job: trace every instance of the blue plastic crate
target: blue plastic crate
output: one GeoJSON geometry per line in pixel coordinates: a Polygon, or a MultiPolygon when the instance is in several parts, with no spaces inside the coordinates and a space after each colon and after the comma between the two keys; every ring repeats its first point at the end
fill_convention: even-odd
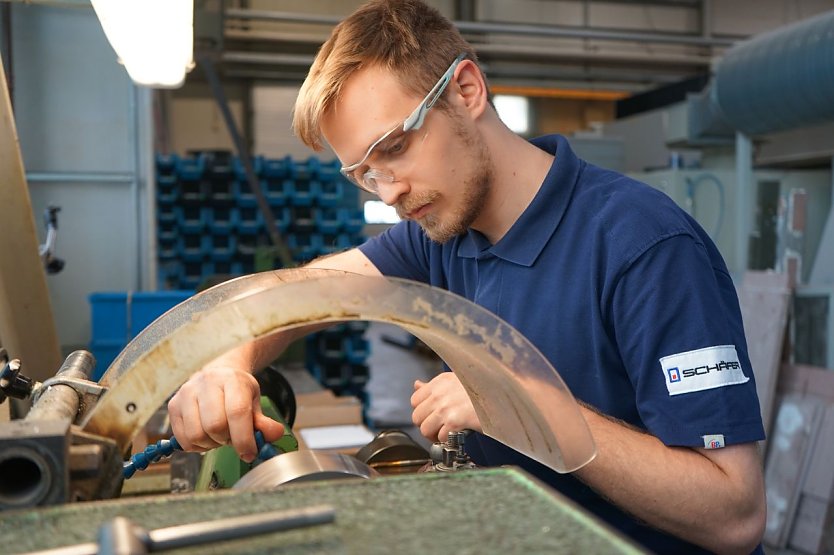
{"type": "Polygon", "coordinates": [[[179,157],[175,154],[156,154],[155,160],[157,172],[160,174],[170,174],[176,171],[176,165],[179,159],[179,157]]]}
{"type": "Polygon", "coordinates": [[[295,206],[290,209],[291,213],[290,215],[291,223],[290,229],[296,233],[310,233],[314,231],[316,226],[315,213],[312,207],[295,206]]]}
{"type": "Polygon", "coordinates": [[[175,291],[135,292],[129,297],[130,303],[130,328],[131,336],[134,337],[160,316],[172,308],[194,295],[194,290],[178,290],[175,291]]]}
{"type": "Polygon", "coordinates": [[[288,195],[288,201],[291,206],[313,206],[315,200],[317,200],[320,193],[320,186],[318,182],[306,179],[299,179],[293,182],[294,190],[293,195],[288,195]]]}
{"type": "Polygon", "coordinates": [[[96,361],[95,367],[91,377],[93,381],[99,381],[115,358],[119,355],[126,345],[125,342],[101,340],[103,341],[91,341],[89,348],[96,361]]]}
{"type": "MultiPolygon", "coordinates": [[[[237,178],[233,183],[233,192],[235,199],[235,205],[238,207],[255,207],[258,205],[257,198],[250,188],[248,182],[245,178],[237,178]]],[[[257,182],[263,191],[264,187],[264,179],[261,179],[257,182]]]]}
{"type": "Polygon", "coordinates": [[[181,260],[189,262],[198,262],[203,260],[209,253],[209,246],[207,242],[207,237],[201,234],[195,233],[183,233],[178,238],[177,242],[178,256],[181,260]]]}
{"type": "Polygon", "coordinates": [[[206,237],[208,256],[211,261],[220,262],[227,262],[232,260],[237,253],[237,239],[234,235],[220,234],[218,235],[211,235],[206,237]]]}
{"type": "Polygon", "coordinates": [[[93,293],[88,297],[91,309],[91,316],[92,340],[96,342],[115,342],[124,345],[129,339],[129,317],[126,292],[102,292],[93,293]]]}
{"type": "Polygon", "coordinates": [[[333,234],[338,232],[342,229],[344,221],[343,220],[338,209],[334,208],[319,207],[319,208],[314,209],[313,214],[317,231],[324,234],[333,234]]]}
{"type": "Polygon", "coordinates": [[[295,164],[291,157],[288,156],[280,159],[264,159],[263,164],[263,176],[270,178],[276,178],[281,179],[291,177],[289,178],[294,178],[297,172],[295,164]]]}
{"type": "MultiPolygon", "coordinates": [[[[234,157],[232,161],[232,171],[237,180],[245,183],[248,179],[243,162],[239,157],[234,157]]],[[[251,158],[252,168],[257,178],[263,175],[264,159],[262,156],[255,156],[251,158]]]]}
{"type": "Polygon", "coordinates": [[[241,207],[237,209],[238,214],[237,219],[237,225],[238,233],[244,235],[255,235],[263,231],[265,227],[265,224],[259,208],[255,207],[241,207]]]}
{"type": "Polygon", "coordinates": [[[160,237],[157,246],[157,255],[160,261],[164,262],[178,259],[179,255],[178,239],[176,237],[170,238],[164,237],[160,237]]]}
{"type": "Polygon", "coordinates": [[[266,199],[269,205],[278,207],[287,206],[292,198],[295,194],[295,181],[284,178],[284,179],[267,177],[260,182],[266,199]]]}
{"type": "Polygon", "coordinates": [[[176,173],[181,180],[190,181],[199,181],[205,173],[206,163],[204,155],[190,158],[181,158],[176,161],[176,173]]]}
{"type": "Polygon", "coordinates": [[[230,234],[238,227],[239,212],[236,208],[228,206],[213,206],[206,209],[206,216],[207,228],[214,234],[230,234]]]}
{"type": "Polygon", "coordinates": [[[206,228],[208,217],[208,213],[207,209],[199,206],[177,206],[176,209],[178,225],[181,232],[188,233],[200,233],[206,228]]]}
{"type": "Polygon", "coordinates": [[[231,176],[223,177],[216,176],[210,179],[206,183],[206,191],[208,200],[212,203],[217,204],[234,204],[236,197],[235,181],[231,176]]]}
{"type": "Polygon", "coordinates": [[[341,205],[344,197],[344,183],[341,179],[333,177],[319,182],[317,205],[323,207],[337,207],[341,205]]]}

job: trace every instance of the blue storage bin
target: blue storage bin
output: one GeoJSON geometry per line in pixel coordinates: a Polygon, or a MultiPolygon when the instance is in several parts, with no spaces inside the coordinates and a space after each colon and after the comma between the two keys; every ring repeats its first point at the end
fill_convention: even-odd
{"type": "Polygon", "coordinates": [[[237,240],[234,235],[213,235],[206,237],[207,245],[208,255],[212,261],[221,262],[231,261],[237,253],[237,240]]]}
{"type": "MultiPolygon", "coordinates": [[[[235,178],[244,183],[248,180],[243,161],[238,157],[234,157],[232,160],[232,171],[235,178]]],[[[251,157],[252,167],[256,177],[263,175],[264,159],[261,155],[251,157]]]]}
{"type": "Polygon", "coordinates": [[[177,222],[179,210],[177,206],[172,204],[157,204],[157,222],[177,222]]]}
{"type": "MultiPolygon", "coordinates": [[[[257,198],[250,188],[248,182],[245,178],[238,178],[232,183],[234,198],[235,196],[235,205],[238,207],[258,207],[257,198]]],[[[264,179],[260,179],[258,182],[262,190],[265,188],[264,179]]]]}
{"type": "Polygon", "coordinates": [[[233,207],[223,206],[213,206],[206,209],[207,216],[206,220],[209,231],[214,234],[228,234],[234,231],[238,225],[239,213],[237,209],[233,207]]]}
{"type": "Polygon", "coordinates": [[[334,177],[327,180],[323,180],[319,182],[317,205],[323,207],[338,207],[342,203],[344,196],[344,184],[342,180],[334,177]]]}
{"type": "Polygon", "coordinates": [[[191,262],[202,261],[210,251],[207,243],[207,237],[200,234],[190,233],[179,235],[177,247],[180,259],[191,262]]]}
{"type": "Polygon", "coordinates": [[[270,206],[281,207],[286,206],[290,203],[290,199],[295,195],[295,182],[289,179],[284,179],[272,178],[266,177],[261,183],[266,200],[270,206]]]}
{"type": "Polygon", "coordinates": [[[106,341],[119,343],[123,345],[129,340],[129,317],[126,292],[102,292],[93,293],[88,297],[91,308],[91,327],[93,341],[106,341]]]}
{"type": "Polygon", "coordinates": [[[363,230],[365,223],[364,215],[363,212],[358,210],[345,209],[342,213],[343,226],[345,231],[349,234],[359,233],[363,230]]]}
{"type": "Polygon", "coordinates": [[[346,361],[351,364],[361,364],[366,361],[370,353],[370,345],[369,341],[359,336],[349,336],[345,338],[343,346],[346,361]]]}
{"type": "Polygon", "coordinates": [[[166,238],[160,237],[158,241],[157,250],[157,256],[162,262],[176,260],[179,256],[178,238],[176,237],[166,238]]]}
{"type": "Polygon", "coordinates": [[[277,208],[273,209],[273,215],[275,219],[276,228],[282,233],[287,231],[290,227],[292,223],[292,213],[290,208],[285,207],[281,208],[277,208]]]}
{"type": "Polygon", "coordinates": [[[176,220],[158,220],[157,225],[157,237],[159,241],[171,240],[175,241],[179,234],[176,220]]]}
{"type": "Polygon", "coordinates": [[[178,225],[181,232],[186,233],[202,233],[206,227],[208,216],[207,209],[199,206],[178,206],[176,209],[178,225]]]}
{"type": "Polygon", "coordinates": [[[215,275],[242,275],[243,272],[241,263],[236,261],[220,261],[212,260],[212,261],[203,262],[202,273],[203,278],[215,275]]]}
{"type": "Polygon", "coordinates": [[[294,191],[292,195],[288,195],[288,201],[291,206],[312,206],[319,195],[320,188],[318,182],[305,179],[299,179],[294,182],[294,191]]]}
{"type": "Polygon", "coordinates": [[[160,316],[172,308],[194,295],[194,290],[178,290],[175,291],[135,292],[129,297],[131,322],[130,331],[133,338],[160,316]]]}
{"type": "Polygon", "coordinates": [[[264,230],[265,224],[261,213],[258,207],[242,207],[237,209],[238,213],[237,220],[237,228],[239,233],[245,235],[254,235],[264,230]]]}
{"type": "Polygon", "coordinates": [[[89,349],[95,358],[96,364],[91,377],[93,381],[99,381],[115,358],[119,355],[126,345],[124,342],[101,340],[103,341],[91,341],[89,349]]]}
{"type": "Polygon", "coordinates": [[[204,156],[201,155],[189,158],[181,158],[176,161],[176,172],[180,180],[191,181],[197,181],[201,180],[205,172],[206,162],[204,156]]]}
{"type": "Polygon", "coordinates": [[[310,207],[295,206],[290,209],[290,218],[291,222],[290,229],[294,232],[299,233],[310,233],[315,231],[316,223],[314,210],[310,207]]]}
{"type": "Polygon", "coordinates": [[[179,188],[177,183],[177,179],[175,175],[158,175],[156,179],[157,189],[157,199],[160,204],[173,204],[179,199],[179,188]]]}
{"type": "Polygon", "coordinates": [[[158,174],[173,174],[176,170],[176,165],[179,159],[179,157],[175,154],[156,154],[155,159],[156,167],[158,174]]]}
{"type": "Polygon", "coordinates": [[[289,235],[287,242],[288,246],[292,252],[294,260],[302,262],[311,260],[320,254],[322,246],[321,235],[314,233],[306,234],[297,233],[289,235]]]}
{"type": "Polygon", "coordinates": [[[296,167],[291,157],[288,156],[280,159],[264,159],[263,164],[263,173],[264,177],[281,179],[290,177],[294,178],[296,174],[296,167]]]}
{"type": "Polygon", "coordinates": [[[338,209],[332,208],[319,207],[313,211],[314,218],[317,231],[324,234],[334,234],[340,231],[344,225],[338,209]]]}
{"type": "Polygon", "coordinates": [[[229,176],[225,177],[213,177],[206,182],[207,191],[206,191],[208,200],[213,203],[224,204],[233,204],[236,198],[235,181],[229,176]]]}

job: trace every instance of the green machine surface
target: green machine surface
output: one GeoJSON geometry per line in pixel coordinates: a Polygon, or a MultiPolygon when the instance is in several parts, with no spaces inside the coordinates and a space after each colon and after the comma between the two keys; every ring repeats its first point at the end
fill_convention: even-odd
{"type": "Polygon", "coordinates": [[[333,523],[170,551],[177,554],[231,553],[324,554],[429,553],[439,551],[458,554],[521,553],[527,554],[580,553],[640,553],[638,548],[523,472],[512,467],[447,473],[424,473],[377,478],[370,480],[352,479],[287,485],[272,491],[223,491],[82,503],[0,514],[0,537],[4,538],[4,552],[15,553],[95,541],[98,526],[119,514],[148,529],[261,512],[328,504],[335,508],[337,520],[333,523]]]}
{"type": "MultiPolygon", "coordinates": [[[[207,491],[211,489],[230,488],[244,475],[252,468],[253,464],[242,461],[238,456],[233,447],[227,445],[211,450],[204,455],[200,471],[198,475],[195,487],[195,491],[207,491]]],[[[261,396],[260,403],[264,415],[283,424],[285,429],[284,435],[272,444],[281,452],[286,453],[298,450],[298,443],[290,427],[280,415],[274,403],[267,396],[261,396]]]]}

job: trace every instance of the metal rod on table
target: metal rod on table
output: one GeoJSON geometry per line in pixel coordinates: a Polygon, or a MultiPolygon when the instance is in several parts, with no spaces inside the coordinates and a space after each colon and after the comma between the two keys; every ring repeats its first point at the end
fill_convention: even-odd
{"type": "MultiPolygon", "coordinates": [[[[335,522],[335,509],[331,506],[319,505],[303,508],[274,511],[162,528],[147,532],[140,527],[133,525],[131,530],[133,536],[147,548],[147,552],[156,552],[220,541],[224,541],[322,524],[335,522]]],[[[116,553],[119,546],[93,542],[59,548],[28,553],[23,555],[95,555],[116,553]]],[[[120,545],[125,545],[125,518],[119,517],[102,525],[99,535],[100,541],[118,541],[120,545]]]]}

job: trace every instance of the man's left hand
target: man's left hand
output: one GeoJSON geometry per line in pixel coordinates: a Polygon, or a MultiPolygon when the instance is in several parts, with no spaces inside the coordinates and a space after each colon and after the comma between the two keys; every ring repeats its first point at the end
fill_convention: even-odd
{"type": "Polygon", "coordinates": [[[414,385],[415,391],[411,398],[411,404],[413,408],[412,420],[415,426],[419,427],[422,435],[432,441],[445,442],[449,431],[462,431],[466,429],[482,432],[480,423],[471,401],[459,379],[453,372],[444,372],[427,383],[417,380],[414,385]]]}

